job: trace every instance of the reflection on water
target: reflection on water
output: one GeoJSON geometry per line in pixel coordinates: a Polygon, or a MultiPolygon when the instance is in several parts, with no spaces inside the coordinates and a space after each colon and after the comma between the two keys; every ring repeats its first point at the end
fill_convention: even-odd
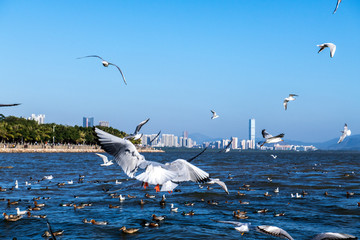
{"type": "MultiPolygon", "coordinates": [[[[227,185],[231,195],[226,195],[218,185],[200,188],[196,183],[185,183],[179,186],[180,192],[166,193],[166,205],[163,209],[159,203],[163,193],[156,193],[152,186],[145,191],[139,182],[127,178],[117,164],[107,167],[101,167],[102,160],[93,153],[70,153],[42,154],[38,153],[0,154],[0,166],[13,166],[13,168],[0,168],[0,187],[9,188],[15,185],[15,180],[19,181],[19,188],[0,193],[0,199],[21,200],[18,205],[8,206],[6,201],[0,201],[1,212],[15,215],[17,206],[22,211],[33,205],[33,197],[51,197],[47,200],[39,198],[38,202],[47,204],[42,210],[32,212],[37,215],[46,215],[54,230],[64,230],[64,235],[58,239],[157,239],[161,238],[178,239],[237,239],[243,237],[250,239],[271,239],[272,237],[251,231],[243,236],[230,225],[214,222],[209,219],[249,222],[254,226],[261,225],[273,225],[283,228],[295,239],[309,239],[319,232],[340,232],[360,236],[360,188],[360,153],[338,152],[315,152],[311,153],[291,152],[277,152],[278,158],[274,159],[266,152],[241,152],[219,153],[206,152],[192,163],[210,173],[211,177],[222,179],[227,185]],[[148,228],[140,226],[143,220],[150,221],[152,214],[166,215],[166,220],[162,222],[158,228],[148,228]],[[126,200],[121,202],[105,193],[103,189],[117,190],[121,188],[117,193],[126,196],[126,200]],[[140,228],[139,232],[131,236],[122,234],[119,230],[122,226],[140,228]],[[89,206],[76,210],[72,207],[60,207],[60,203],[93,203],[89,206]],[[110,225],[100,226],[82,223],[83,218],[101,221],[108,221],[110,225]],[[248,219],[235,219],[232,211],[239,210],[247,212],[248,219]],[[302,193],[303,190],[308,194],[300,198],[291,198],[291,194],[302,193]],[[177,213],[169,211],[171,202],[179,209],[177,213]],[[47,175],[53,175],[53,180],[36,181],[47,175]],[[195,211],[195,216],[182,216],[181,212],[186,212],[195,211]],[[144,198],[146,193],[157,195],[155,199],[144,198]],[[85,175],[83,183],[78,183],[79,175],[85,175]],[[194,206],[185,206],[183,202],[195,202],[194,206]],[[261,209],[268,209],[268,213],[255,213],[261,209]],[[284,216],[274,217],[275,213],[285,212],[284,216]],[[245,184],[249,184],[251,189],[240,189],[245,184]],[[218,202],[218,205],[206,203],[209,200],[218,202]],[[121,206],[118,208],[109,208],[109,204],[121,206]],[[31,186],[25,186],[25,181],[31,182],[31,186]],[[240,205],[239,200],[250,203],[240,205]],[[145,201],[145,205],[140,205],[140,199],[145,201]],[[279,194],[273,191],[279,186],[279,194]],[[263,196],[266,191],[272,196],[263,196]],[[129,199],[128,194],[137,197],[129,199]],[[347,192],[355,194],[347,197],[347,192]],[[123,183],[115,184],[116,179],[123,183]],[[237,192],[246,194],[241,197],[237,192]],[[73,179],[73,184],[66,183],[73,179]],[[64,186],[57,185],[65,182],[64,186]],[[232,179],[228,178],[230,172],[232,179]]],[[[29,218],[25,217],[17,222],[0,221],[0,239],[9,239],[16,237],[20,239],[42,239],[41,235],[47,230],[46,219],[29,218]]],[[[195,152],[172,152],[170,153],[144,153],[146,159],[163,162],[172,161],[178,158],[189,159],[195,152]]]]}

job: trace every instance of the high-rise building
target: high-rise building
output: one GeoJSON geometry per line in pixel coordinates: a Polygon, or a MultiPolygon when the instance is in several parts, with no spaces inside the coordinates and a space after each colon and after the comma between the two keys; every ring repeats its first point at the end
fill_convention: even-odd
{"type": "Polygon", "coordinates": [[[87,118],[88,117],[83,117],[83,127],[94,127],[94,119],[93,117],[87,118]]]}
{"type": "Polygon", "coordinates": [[[38,115],[32,114],[31,117],[27,118],[30,120],[34,120],[39,124],[44,124],[45,115],[44,114],[40,114],[38,115]]]}
{"type": "Polygon", "coordinates": [[[237,149],[238,147],[238,138],[236,137],[232,137],[232,141],[231,148],[233,149],[237,149]]]}
{"type": "Polygon", "coordinates": [[[255,119],[249,119],[249,139],[251,142],[252,143],[251,146],[248,147],[251,149],[255,149],[255,119]]]}
{"type": "Polygon", "coordinates": [[[108,127],[109,127],[109,122],[107,121],[99,121],[99,126],[108,127]]]}
{"type": "Polygon", "coordinates": [[[188,131],[184,131],[183,134],[183,136],[185,139],[188,138],[188,131]]]}

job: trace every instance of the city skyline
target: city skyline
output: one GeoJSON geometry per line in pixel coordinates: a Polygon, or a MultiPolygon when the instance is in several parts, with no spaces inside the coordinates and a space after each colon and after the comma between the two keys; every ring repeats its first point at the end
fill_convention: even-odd
{"type": "Polygon", "coordinates": [[[4,0],[0,4],[0,26],[4,34],[0,41],[2,74],[1,103],[22,103],[18,106],[0,109],[5,116],[29,116],[35,112],[46,113],[46,122],[55,122],[66,125],[79,125],[78,120],[85,116],[93,116],[97,119],[107,119],[113,127],[131,133],[139,122],[147,118],[151,119],[142,132],[172,132],[180,136],[184,128],[193,133],[202,133],[210,137],[247,136],[249,118],[255,118],[257,129],[266,129],[270,133],[285,133],[285,139],[314,142],[320,142],[337,137],[346,122],[354,135],[360,134],[360,115],[356,113],[356,108],[360,103],[360,99],[355,97],[360,87],[357,68],[360,64],[358,43],[360,39],[360,2],[353,0],[344,1],[336,14],[332,14],[334,4],[327,0],[307,2],[297,0],[293,1],[207,1],[109,1],[105,4],[98,2],[90,3],[63,1],[57,3],[36,1],[22,2],[4,0]],[[95,59],[76,59],[92,54],[101,56],[119,66],[123,72],[127,82],[126,87],[117,68],[105,68],[95,59]],[[319,54],[317,45],[330,41],[337,45],[336,55],[330,59],[328,49],[319,54]],[[283,107],[283,100],[291,93],[299,95],[295,101],[290,103],[286,112],[283,107]],[[216,111],[220,118],[211,120],[210,109],[216,111]]]}

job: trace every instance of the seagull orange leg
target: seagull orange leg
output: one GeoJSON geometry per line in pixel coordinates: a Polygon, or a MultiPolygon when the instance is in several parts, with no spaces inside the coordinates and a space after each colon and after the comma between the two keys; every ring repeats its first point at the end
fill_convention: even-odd
{"type": "Polygon", "coordinates": [[[160,192],[160,188],[159,184],[157,184],[154,189],[157,191],[155,192],[160,192]]]}
{"type": "Polygon", "coordinates": [[[148,186],[148,183],[146,182],[144,182],[143,186],[145,190],[148,186]]]}
{"type": "Polygon", "coordinates": [[[170,195],[173,191],[168,191],[170,195]]]}

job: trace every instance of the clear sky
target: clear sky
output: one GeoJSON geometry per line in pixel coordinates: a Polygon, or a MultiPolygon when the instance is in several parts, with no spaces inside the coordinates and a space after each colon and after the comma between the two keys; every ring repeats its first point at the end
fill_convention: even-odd
{"type": "Polygon", "coordinates": [[[141,129],[146,133],[172,133],[180,135],[183,130],[193,133],[200,133],[213,137],[248,137],[248,118],[256,118],[256,133],[258,138],[263,127],[273,135],[284,132],[286,139],[308,141],[323,141],[339,136],[345,121],[354,134],[360,134],[360,47],[360,0],[343,0],[336,14],[332,14],[337,0],[278,0],[196,1],[192,0],[152,1],[123,0],[105,1],[4,1],[0,3],[0,82],[0,103],[23,103],[17,107],[0,109],[3,114],[28,117],[33,113],[46,115],[45,122],[72,125],[82,125],[82,116],[94,117],[96,123],[101,120],[109,121],[111,126],[131,133],[138,123],[149,117],[151,121],[141,129]],[[80,59],[75,58],[94,54],[120,66],[129,84],[125,86],[117,69],[113,67],[104,68],[99,59],[92,58],[80,59]],[[338,46],[334,58],[329,58],[329,48],[319,54],[317,44],[332,42],[338,46]],[[286,113],[283,108],[283,100],[290,92],[300,95],[294,102],[290,102],[286,113]],[[211,120],[210,108],[220,115],[219,119],[211,120]]]}

